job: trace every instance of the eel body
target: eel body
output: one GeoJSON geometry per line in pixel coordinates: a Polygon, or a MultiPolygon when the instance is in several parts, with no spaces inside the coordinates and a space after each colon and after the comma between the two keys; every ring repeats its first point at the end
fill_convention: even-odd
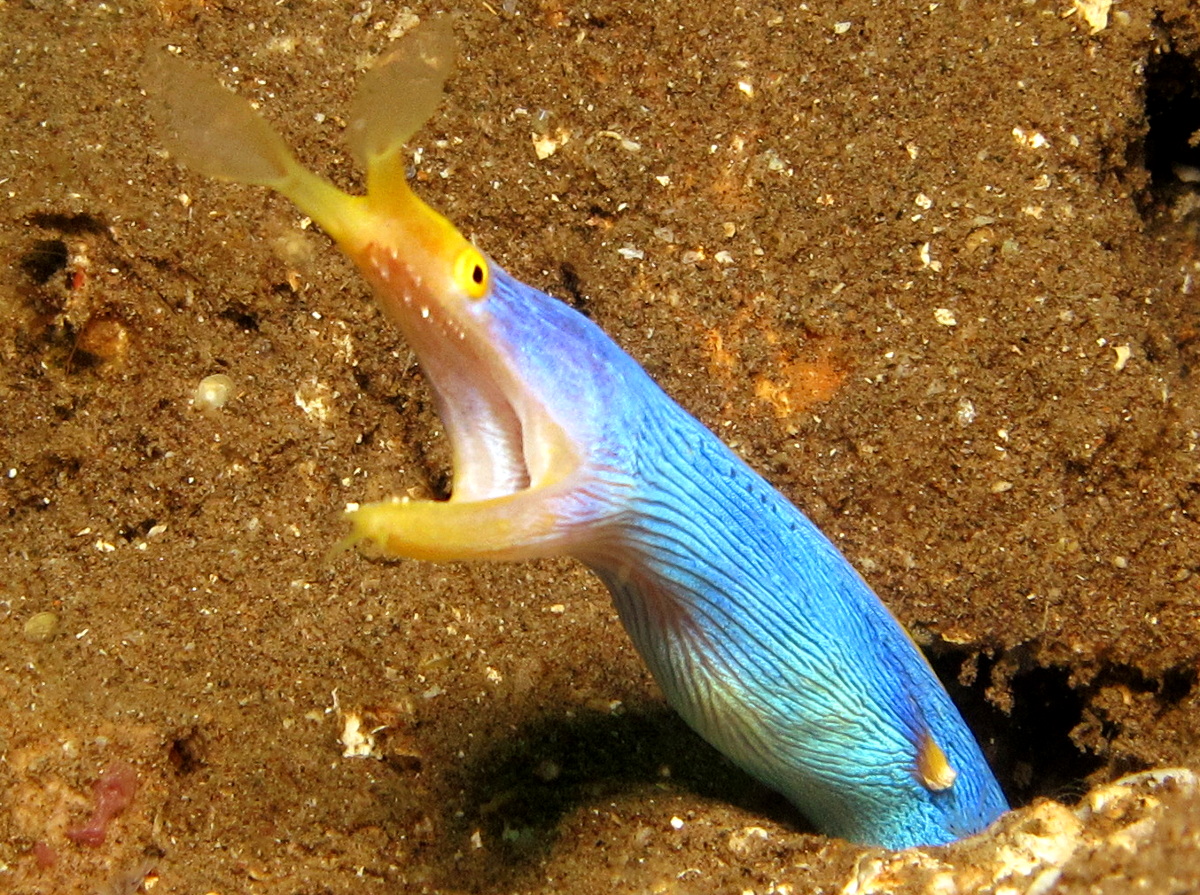
{"type": "Polygon", "coordinates": [[[351,513],[352,541],[369,541],[387,555],[431,560],[514,560],[569,554],[589,566],[608,586],[623,624],[670,703],[697,732],[751,775],[787,796],[822,831],[860,843],[896,848],[948,842],[981,831],[1006,809],[1005,799],[972,734],[918,648],[851,565],[804,515],[670,397],[596,325],[570,307],[512,278],[413,194],[407,182],[404,144],[433,112],[453,64],[453,42],[446,20],[434,19],[404,37],[364,79],[348,120],[350,147],[366,171],[367,195],[353,198],[299,165],[278,136],[244,102],[172,58],[160,58],[151,78],[165,140],[180,160],[212,176],[273,187],[325,229],[369,280],[379,305],[417,354],[452,446],[454,491],[448,501],[395,500],[365,505],[351,513]]]}

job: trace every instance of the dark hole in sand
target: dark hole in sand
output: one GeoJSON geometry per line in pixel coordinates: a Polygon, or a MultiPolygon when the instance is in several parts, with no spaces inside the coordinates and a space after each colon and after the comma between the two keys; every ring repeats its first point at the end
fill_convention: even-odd
{"type": "Polygon", "coordinates": [[[259,328],[258,314],[244,306],[237,305],[227,307],[217,312],[216,316],[235,325],[241,331],[246,333],[257,332],[259,328]]]}
{"type": "Polygon", "coordinates": [[[65,269],[69,259],[69,250],[67,244],[59,239],[38,239],[33,245],[20,259],[19,263],[22,270],[38,285],[45,284],[57,273],[65,269]]]}
{"type": "Polygon", "coordinates": [[[67,236],[102,235],[108,233],[108,228],[104,220],[97,216],[85,213],[36,212],[28,216],[28,224],[49,230],[53,230],[67,236]]]}
{"type": "Polygon", "coordinates": [[[1147,193],[1143,198],[1143,213],[1153,217],[1165,209],[1177,205],[1181,192],[1195,192],[1200,189],[1200,57],[1169,50],[1149,57],[1145,71],[1145,110],[1147,129],[1144,141],[1144,165],[1151,178],[1147,193]]]}
{"type": "Polygon", "coordinates": [[[958,683],[959,670],[971,657],[971,651],[943,644],[925,648],[927,656],[977,738],[1012,805],[1021,806],[1042,795],[1072,801],[1088,789],[1086,778],[1104,765],[1104,757],[1087,752],[1075,743],[1070,734],[1084,720],[1088,693],[1070,686],[1070,669],[1058,667],[1023,667],[1012,674],[1009,684],[1013,708],[1006,714],[986,697],[996,659],[981,658],[972,685],[958,683]]]}

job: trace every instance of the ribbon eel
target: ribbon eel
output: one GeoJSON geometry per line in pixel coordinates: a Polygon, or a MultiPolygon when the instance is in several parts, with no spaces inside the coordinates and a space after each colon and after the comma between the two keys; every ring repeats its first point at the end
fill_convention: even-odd
{"type": "Polygon", "coordinates": [[[380,307],[417,354],[452,446],[453,488],[448,501],[398,499],[365,505],[349,514],[352,542],[370,542],[385,555],[435,561],[573,556],[595,571],[610,591],[621,621],[669,701],[692,728],[753,777],[787,796],[821,831],[859,843],[895,848],[944,843],[981,831],[1008,807],[974,738],[914,642],[842,555],[803,514],[669,396],[595,324],[563,303],[512,278],[413,193],[407,181],[404,144],[434,112],[453,64],[454,40],[445,18],[429,20],[400,40],[363,79],[348,119],[347,136],[355,158],[366,169],[366,196],[350,196],[300,165],[277,134],[245,102],[171,57],[158,58],[151,91],[167,145],[181,161],[211,176],[269,187],[286,196],[325,230],[368,280],[380,307]]]}

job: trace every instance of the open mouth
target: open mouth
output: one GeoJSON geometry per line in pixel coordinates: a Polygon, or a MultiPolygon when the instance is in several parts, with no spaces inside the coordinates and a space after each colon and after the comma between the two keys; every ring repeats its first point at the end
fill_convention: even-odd
{"type": "Polygon", "coordinates": [[[526,395],[513,396],[499,384],[507,377],[482,367],[475,352],[464,352],[460,363],[422,364],[435,397],[436,407],[451,443],[453,455],[453,485],[450,499],[454,501],[477,501],[508,496],[531,487],[535,482],[530,470],[529,454],[536,452],[535,446],[527,444],[528,433],[537,427],[526,425],[526,420],[537,412],[526,395]]]}
{"type": "Polygon", "coordinates": [[[505,497],[547,483],[548,472],[577,465],[576,453],[567,443],[565,435],[506,352],[503,341],[488,329],[486,317],[458,300],[434,301],[427,284],[395,251],[373,247],[365,253],[364,269],[377,284],[377,294],[387,294],[387,301],[380,302],[415,353],[434,397],[435,407],[450,441],[453,459],[451,502],[473,502],[505,497]]]}
{"type": "Polygon", "coordinates": [[[349,542],[370,541],[385,555],[433,560],[534,558],[586,550],[593,541],[594,523],[607,511],[592,478],[584,474],[587,434],[572,435],[559,417],[572,409],[561,399],[568,384],[541,376],[529,357],[542,346],[525,344],[492,318],[511,309],[463,298],[451,289],[439,292],[430,276],[423,276],[408,262],[395,259],[391,251],[372,246],[357,259],[375,288],[377,299],[417,355],[451,445],[453,482],[449,501],[395,499],[354,508],[349,542]]]}

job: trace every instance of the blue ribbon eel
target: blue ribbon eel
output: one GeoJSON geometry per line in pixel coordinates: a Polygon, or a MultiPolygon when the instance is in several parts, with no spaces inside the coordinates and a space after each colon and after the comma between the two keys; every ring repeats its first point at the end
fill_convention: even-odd
{"type": "Polygon", "coordinates": [[[945,843],[981,831],[1008,807],[972,734],[917,646],[839,551],[803,514],[669,396],[596,325],[570,307],[512,278],[414,194],[407,181],[404,144],[434,112],[453,64],[454,44],[446,19],[434,18],[403,37],[364,78],[348,119],[347,140],[366,173],[366,196],[351,196],[300,166],[278,135],[243,101],[170,56],[157,59],[151,92],[168,146],[180,160],[208,175],[275,188],[319,224],[368,279],[378,303],[417,354],[452,446],[453,495],[446,501],[396,499],[362,506],[349,514],[352,542],[369,542],[385,555],[430,560],[516,560],[569,554],[589,566],[607,585],[626,630],[670,703],[693,729],[749,774],[788,797],[821,831],[859,843],[895,848],[945,843]]]}

